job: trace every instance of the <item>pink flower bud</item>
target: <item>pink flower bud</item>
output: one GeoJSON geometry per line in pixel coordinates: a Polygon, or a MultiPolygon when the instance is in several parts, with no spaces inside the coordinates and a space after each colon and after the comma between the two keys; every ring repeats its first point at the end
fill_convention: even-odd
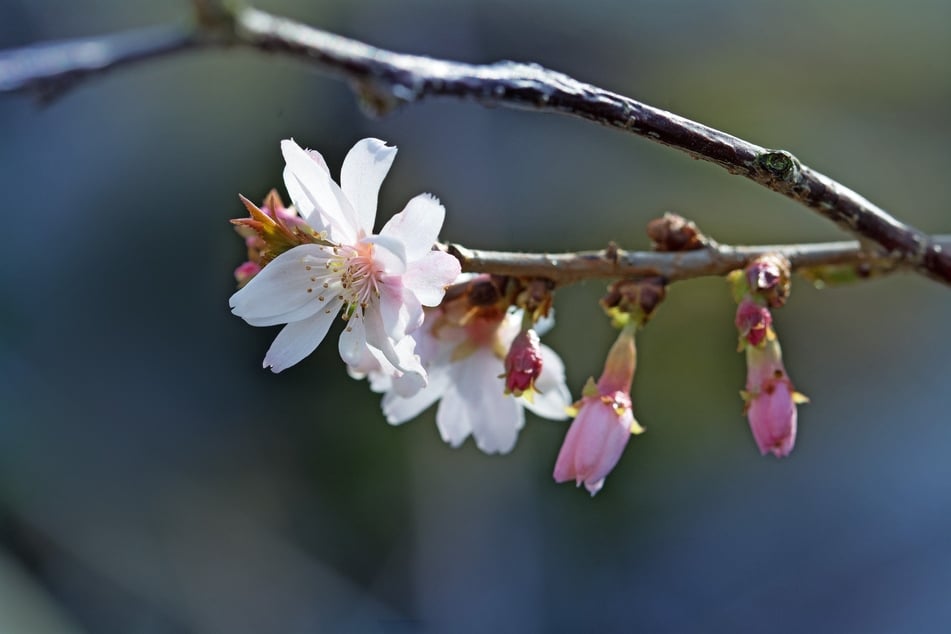
{"type": "Polygon", "coordinates": [[[769,452],[780,458],[786,456],[793,450],[797,429],[797,404],[809,401],[805,396],[796,392],[784,368],[778,341],[774,338],[768,338],[762,347],[750,346],[746,348],[748,372],[746,390],[743,394],[746,405],[745,411],[755,440],[762,454],[769,452]]]}
{"type": "Polygon", "coordinates": [[[505,393],[519,397],[525,392],[531,392],[542,370],[542,361],[539,337],[533,328],[520,332],[513,341],[504,362],[505,372],[505,393]]]}
{"type": "Polygon", "coordinates": [[[741,341],[744,341],[753,346],[758,346],[766,337],[772,322],[771,314],[768,308],[761,306],[747,297],[738,306],[735,319],[735,324],[739,332],[741,341]]]}
{"type": "Polygon", "coordinates": [[[245,261],[234,270],[234,275],[239,287],[243,287],[250,279],[259,273],[262,267],[258,263],[251,261],[245,261]]]}
{"type": "Polygon", "coordinates": [[[636,363],[633,328],[624,328],[608,355],[603,373],[597,384],[590,379],[583,392],[583,398],[575,406],[577,414],[569,429],[556,461],[553,475],[556,482],[575,481],[579,486],[583,483],[592,496],[602,488],[606,477],[618,462],[631,434],[640,434],[643,430],[633,416],[630,389],[636,363]]]}

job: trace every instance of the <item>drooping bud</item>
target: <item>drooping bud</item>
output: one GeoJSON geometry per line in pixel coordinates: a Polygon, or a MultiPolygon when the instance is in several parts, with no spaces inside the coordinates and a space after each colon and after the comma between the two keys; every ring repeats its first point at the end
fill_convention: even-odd
{"type": "Polygon", "coordinates": [[[596,384],[591,378],[584,389],[582,399],[575,404],[576,416],[569,429],[557,458],[553,476],[557,483],[575,480],[578,487],[583,483],[592,496],[602,488],[606,477],[617,464],[631,435],[644,432],[633,416],[630,389],[636,365],[636,351],[634,337],[635,326],[631,324],[623,329],[609,352],[602,375],[596,384]]]}
{"type": "Polygon", "coordinates": [[[778,457],[787,456],[793,449],[797,431],[797,404],[808,402],[808,398],[796,391],[784,368],[780,345],[774,334],[770,330],[763,346],[746,345],[747,375],[746,390],[741,394],[745,402],[745,410],[754,438],[761,453],[771,452],[778,457]]]}
{"type": "Polygon", "coordinates": [[[512,394],[517,397],[524,395],[531,401],[535,383],[542,371],[542,360],[539,336],[534,329],[527,329],[520,332],[513,341],[504,361],[505,373],[505,394],[512,394]]]}
{"type": "Polygon", "coordinates": [[[797,432],[797,404],[808,402],[806,397],[796,391],[783,366],[781,350],[776,334],[772,327],[771,308],[782,306],[788,296],[790,288],[790,269],[788,260],[777,254],[768,254],[755,259],[742,271],[735,271],[727,277],[738,305],[735,322],[739,335],[738,351],[746,350],[747,370],[746,390],[740,392],[745,404],[744,408],[755,440],[762,454],[770,452],[780,458],[792,452],[797,432]]]}

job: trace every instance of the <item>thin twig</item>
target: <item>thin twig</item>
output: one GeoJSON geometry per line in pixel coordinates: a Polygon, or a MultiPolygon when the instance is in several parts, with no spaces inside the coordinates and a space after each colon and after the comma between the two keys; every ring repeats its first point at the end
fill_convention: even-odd
{"type": "Polygon", "coordinates": [[[201,9],[192,31],[181,32],[165,40],[145,37],[145,30],[128,34],[38,46],[0,54],[0,92],[39,91],[46,96],[59,94],[77,81],[128,62],[162,56],[184,50],[238,44],[302,59],[330,73],[350,80],[365,106],[377,113],[434,96],[468,99],[489,105],[573,115],[647,138],[713,163],[804,204],[856,236],[881,246],[883,257],[898,259],[930,277],[951,285],[951,254],[926,234],[899,221],[857,193],[805,165],[789,152],[764,148],[731,135],[537,65],[506,61],[487,65],[475,65],[391,52],[250,8],[236,8],[230,11],[222,4],[206,0],[197,4],[201,9]],[[124,38],[141,39],[139,45],[131,45],[124,38]]]}
{"type": "Polygon", "coordinates": [[[84,79],[102,74],[119,67],[200,47],[207,42],[194,27],[176,24],[135,30],[104,36],[38,44],[18,49],[0,52],[0,92],[25,92],[35,94],[44,104],[64,94],[84,79]]]}
{"type": "MultiPolygon", "coordinates": [[[[476,272],[523,277],[542,277],[564,285],[587,279],[631,278],[660,276],[671,282],[707,276],[721,276],[745,266],[755,257],[770,253],[780,253],[788,259],[793,269],[819,281],[829,281],[846,272],[854,279],[876,276],[898,270],[902,264],[898,259],[867,252],[857,240],[809,244],[738,246],[712,244],[702,249],[678,252],[628,251],[611,247],[605,250],[568,253],[542,254],[474,250],[453,243],[442,247],[461,261],[463,272],[476,272]]],[[[951,236],[936,236],[935,240],[946,245],[951,243],[951,236]]]]}

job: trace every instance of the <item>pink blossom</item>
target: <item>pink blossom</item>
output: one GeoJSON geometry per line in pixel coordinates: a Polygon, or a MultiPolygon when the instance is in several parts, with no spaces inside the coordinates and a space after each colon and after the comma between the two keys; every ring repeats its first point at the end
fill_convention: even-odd
{"type": "Polygon", "coordinates": [[[606,361],[604,371],[596,385],[591,379],[584,390],[582,400],[576,404],[577,414],[569,429],[556,461],[553,478],[559,483],[574,480],[579,486],[583,483],[593,497],[602,487],[606,477],[618,462],[631,435],[644,431],[633,416],[630,390],[636,365],[636,354],[633,327],[625,327],[610,351],[606,361]]]}
{"type": "Polygon", "coordinates": [[[746,349],[748,373],[746,389],[743,395],[746,405],[746,412],[752,433],[762,455],[770,452],[779,457],[786,457],[793,449],[797,431],[797,404],[809,401],[805,396],[795,391],[783,365],[780,346],[774,334],[760,346],[749,345],[746,349]]]}

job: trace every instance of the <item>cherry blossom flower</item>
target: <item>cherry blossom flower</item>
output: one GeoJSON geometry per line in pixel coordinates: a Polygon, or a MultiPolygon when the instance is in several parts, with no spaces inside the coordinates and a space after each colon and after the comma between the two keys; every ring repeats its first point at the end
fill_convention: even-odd
{"type": "Polygon", "coordinates": [[[761,454],[771,453],[777,457],[786,457],[794,447],[797,430],[797,404],[808,402],[808,398],[796,391],[784,367],[779,342],[770,328],[765,339],[760,345],[746,345],[746,353],[748,373],[745,391],[741,394],[745,402],[745,411],[755,440],[761,454]]]}
{"type": "MultiPolygon", "coordinates": [[[[557,353],[543,343],[538,346],[542,369],[533,385],[533,392],[519,397],[505,393],[505,374],[504,359],[523,322],[522,310],[503,310],[496,306],[460,311],[458,301],[427,311],[424,326],[413,333],[417,350],[428,373],[429,384],[409,397],[385,367],[373,366],[374,358],[369,365],[351,368],[356,379],[368,375],[373,391],[385,392],[382,403],[383,411],[389,423],[396,425],[413,419],[437,401],[436,424],[442,439],[454,447],[459,447],[471,435],[479,449],[487,453],[507,453],[514,447],[519,430],[524,427],[524,408],[542,417],[557,420],[566,419],[571,397],[565,381],[564,366],[557,353]]],[[[543,332],[554,323],[550,318],[536,325],[536,330],[543,332]]]]}
{"type": "Polygon", "coordinates": [[[432,250],[446,213],[436,198],[426,193],[415,197],[383,226],[379,234],[373,234],[379,188],[395,157],[396,149],[377,139],[363,139],[352,148],[344,160],[339,187],[332,179],[322,156],[314,151],[305,151],[291,139],[280,144],[286,163],[283,178],[296,210],[315,236],[312,243],[301,244],[279,254],[230,299],[232,312],[254,326],[285,325],[266,354],[263,365],[276,373],[299,362],[321,343],[338,313],[348,322],[339,340],[339,352],[346,363],[355,364],[368,355],[377,355],[386,360],[397,374],[415,374],[419,386],[425,383],[425,373],[407,335],[423,323],[423,306],[438,306],[446,286],[460,274],[459,261],[447,254],[432,250]]]}
{"type": "Polygon", "coordinates": [[[556,461],[553,475],[556,482],[575,481],[579,487],[582,483],[593,497],[602,488],[606,477],[618,462],[631,435],[644,432],[633,416],[630,391],[636,364],[634,324],[624,328],[608,354],[604,370],[596,384],[591,378],[583,391],[583,397],[575,406],[577,414],[568,431],[556,461]]]}

